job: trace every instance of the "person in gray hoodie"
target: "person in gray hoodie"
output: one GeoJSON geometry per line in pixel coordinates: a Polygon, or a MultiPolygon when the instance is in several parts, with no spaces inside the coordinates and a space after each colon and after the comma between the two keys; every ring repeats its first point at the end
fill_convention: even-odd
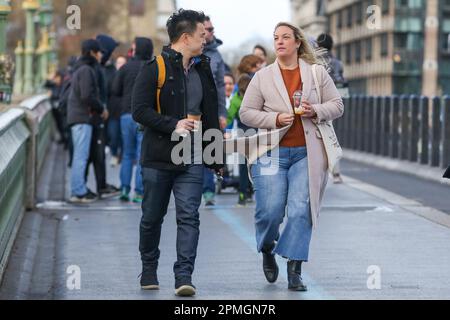
{"type": "MultiPolygon", "coordinates": [[[[226,101],[224,77],[225,73],[225,63],[218,49],[223,43],[223,42],[215,37],[214,32],[214,27],[210,18],[207,16],[204,24],[206,31],[206,41],[207,43],[203,53],[211,59],[210,63],[218,94],[219,110],[219,118],[221,129],[225,129],[227,125],[227,118],[226,101]]],[[[204,174],[203,195],[206,206],[211,206],[215,204],[214,197],[215,199],[215,191],[214,174],[212,171],[205,168],[204,174]]]]}

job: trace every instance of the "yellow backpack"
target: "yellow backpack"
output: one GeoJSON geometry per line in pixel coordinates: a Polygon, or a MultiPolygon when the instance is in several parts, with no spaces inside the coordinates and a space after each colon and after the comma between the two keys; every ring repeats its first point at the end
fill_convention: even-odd
{"type": "Polygon", "coordinates": [[[161,109],[160,98],[161,90],[164,85],[166,77],[166,69],[163,57],[159,54],[156,58],[157,65],[158,69],[158,76],[157,95],[157,111],[160,115],[161,113],[161,109]]]}

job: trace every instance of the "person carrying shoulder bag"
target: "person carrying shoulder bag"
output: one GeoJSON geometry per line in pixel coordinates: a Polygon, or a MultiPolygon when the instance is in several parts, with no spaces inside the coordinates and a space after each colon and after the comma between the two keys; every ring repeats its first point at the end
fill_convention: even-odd
{"type": "Polygon", "coordinates": [[[270,143],[251,145],[248,156],[256,197],[256,212],[255,219],[257,248],[263,255],[263,270],[267,280],[272,283],[277,280],[279,271],[275,257],[275,253],[287,259],[288,289],[296,291],[306,291],[308,287],[304,284],[301,274],[302,263],[309,260],[309,249],[313,228],[317,226],[321,205],[329,173],[342,151],[337,140],[333,135],[331,121],[343,116],[344,108],[342,98],[326,69],[320,64],[303,31],[291,24],[282,22],[276,26],[274,34],[274,45],[277,57],[276,62],[256,73],[248,88],[240,110],[240,119],[247,126],[259,129],[258,135],[271,134],[270,143]],[[279,230],[287,212],[287,219],[284,230],[279,230]]]}

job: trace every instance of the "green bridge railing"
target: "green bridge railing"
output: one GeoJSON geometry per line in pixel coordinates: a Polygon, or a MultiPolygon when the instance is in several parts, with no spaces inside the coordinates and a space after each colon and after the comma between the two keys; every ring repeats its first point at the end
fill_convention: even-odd
{"type": "Polygon", "coordinates": [[[7,264],[8,258],[10,253],[25,211],[33,209],[35,205],[36,184],[44,162],[46,154],[52,140],[53,124],[50,102],[46,95],[40,95],[29,99],[21,103],[18,107],[14,107],[0,114],[0,281],[7,264]]]}

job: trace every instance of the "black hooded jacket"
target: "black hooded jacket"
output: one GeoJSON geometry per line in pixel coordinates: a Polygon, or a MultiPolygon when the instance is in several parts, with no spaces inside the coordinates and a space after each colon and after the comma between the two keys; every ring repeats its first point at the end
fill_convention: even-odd
{"type": "Polygon", "coordinates": [[[121,106],[122,105],[121,110],[122,114],[131,114],[131,103],[133,87],[137,76],[141,67],[145,61],[150,61],[153,57],[153,44],[151,40],[147,38],[138,38],[135,39],[136,49],[135,56],[124,66],[117,72],[112,87],[112,95],[122,98],[121,106]]]}
{"type": "Polygon", "coordinates": [[[100,99],[99,86],[97,74],[98,62],[93,56],[82,56],[77,63],[74,69],[74,73],[71,82],[70,95],[69,93],[67,116],[68,125],[81,124],[92,124],[92,114],[100,114],[105,110],[100,99]]]}
{"type": "Polygon", "coordinates": [[[105,106],[110,103],[111,94],[110,90],[114,76],[116,72],[115,66],[110,62],[110,58],[115,50],[120,44],[113,38],[107,35],[99,35],[95,38],[100,45],[103,56],[101,62],[97,66],[97,71],[99,82],[100,95],[100,99],[105,106]]]}
{"type": "MultiPolygon", "coordinates": [[[[145,128],[141,157],[141,163],[143,167],[165,170],[185,171],[188,167],[187,163],[179,165],[173,163],[171,155],[174,147],[179,143],[171,140],[172,134],[180,120],[187,118],[187,104],[186,87],[182,54],[168,47],[164,47],[162,54],[166,68],[166,81],[161,90],[160,102],[161,114],[157,113],[157,106],[156,102],[157,90],[158,67],[155,59],[144,63],[135,82],[132,103],[133,119],[145,128]]],[[[201,106],[203,129],[203,133],[212,128],[220,132],[218,112],[218,104],[217,91],[210,65],[210,58],[201,54],[194,66],[199,75],[203,91],[201,106]]],[[[224,166],[220,162],[211,164],[205,164],[208,168],[219,169],[224,166]]],[[[207,148],[210,142],[205,141],[203,145],[203,149],[207,148]]]]}

